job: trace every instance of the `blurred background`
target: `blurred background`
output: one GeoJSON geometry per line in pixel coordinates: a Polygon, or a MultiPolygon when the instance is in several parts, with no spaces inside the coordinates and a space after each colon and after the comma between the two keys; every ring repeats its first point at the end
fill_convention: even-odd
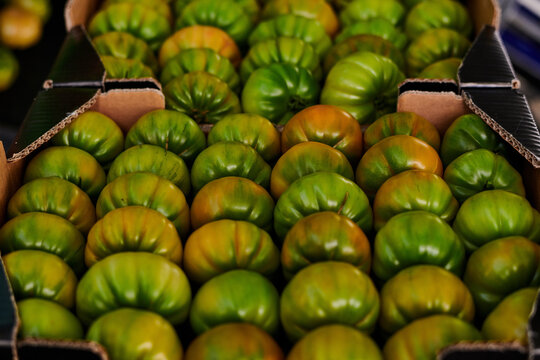
{"type": "MultiPolygon", "coordinates": [[[[23,50],[14,50],[13,52],[19,63],[20,68],[18,77],[10,88],[0,93],[0,141],[4,141],[4,145],[7,149],[15,137],[16,132],[35,96],[42,87],[43,82],[47,77],[65,36],[65,28],[63,16],[64,0],[50,0],[52,10],[43,27],[41,40],[35,45],[23,50]]],[[[522,86],[522,90],[527,97],[537,123],[540,119],[540,0],[499,0],[502,10],[502,18],[500,32],[516,70],[522,86]]],[[[0,0],[1,5],[7,0],[0,0]]]]}

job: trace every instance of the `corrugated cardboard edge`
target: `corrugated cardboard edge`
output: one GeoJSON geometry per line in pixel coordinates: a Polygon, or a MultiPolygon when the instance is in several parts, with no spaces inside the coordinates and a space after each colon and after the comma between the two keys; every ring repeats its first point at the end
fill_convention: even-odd
{"type": "MultiPolygon", "coordinates": [[[[16,301],[13,292],[6,275],[6,279],[8,283],[9,294],[9,298],[14,310],[15,314],[15,321],[14,325],[12,329],[11,338],[11,350],[13,355],[13,359],[16,360],[18,359],[17,350],[17,336],[20,325],[20,321],[16,305],[16,301]]],[[[5,273],[6,273],[4,264],[2,259],[0,256],[0,265],[5,273]]]]}
{"type": "Polygon", "coordinates": [[[512,134],[507,131],[475,104],[471,98],[467,93],[463,93],[463,98],[464,102],[472,111],[483,119],[486,124],[496,132],[517,151],[530,163],[536,168],[540,168],[540,162],[533,153],[521,144],[512,134]]]}
{"type": "Polygon", "coordinates": [[[398,96],[397,112],[413,112],[427,119],[443,134],[450,125],[454,119],[460,116],[471,112],[464,102],[462,97],[452,92],[439,92],[407,91],[398,96]]]}
{"type": "Polygon", "coordinates": [[[90,352],[99,356],[103,360],[108,360],[109,358],[107,353],[103,347],[99,344],[95,342],[91,341],[87,341],[79,340],[75,341],[61,340],[63,341],[58,340],[54,341],[35,338],[29,338],[18,342],[18,346],[39,347],[57,348],[62,347],[60,348],[79,350],[84,350],[90,352]]]}
{"type": "Polygon", "coordinates": [[[63,119],[33,142],[21,151],[12,155],[8,160],[8,162],[16,162],[19,160],[24,158],[48,141],[76,118],[80,115],[94,106],[101,92],[98,90],[96,94],[88,101],[81,106],[67,117],[63,119]]]}
{"type": "Polygon", "coordinates": [[[480,351],[485,350],[497,351],[514,350],[520,352],[524,354],[528,354],[528,349],[519,343],[517,342],[501,342],[491,341],[489,342],[461,342],[457,344],[454,344],[444,348],[438,353],[437,358],[439,360],[444,358],[447,354],[452,353],[456,351],[467,350],[476,350],[480,351]]]}

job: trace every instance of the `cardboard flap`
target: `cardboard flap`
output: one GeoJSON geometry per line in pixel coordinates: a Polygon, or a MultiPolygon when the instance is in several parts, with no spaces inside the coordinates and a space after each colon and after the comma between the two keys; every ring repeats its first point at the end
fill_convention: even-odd
{"type": "Polygon", "coordinates": [[[8,161],[12,162],[25,157],[59,132],[64,126],[75,118],[81,113],[89,109],[95,103],[100,90],[91,88],[57,88],[48,90],[41,91],[37,96],[29,110],[21,126],[13,144],[8,152],[8,161]]]}
{"type": "Polygon", "coordinates": [[[71,86],[76,87],[101,87],[105,77],[105,69],[98,55],[86,33],[81,26],[77,26],[70,30],[66,37],[48,77],[47,87],[71,86]]]}
{"type": "Polygon", "coordinates": [[[66,359],[89,360],[108,360],[108,356],[102,346],[94,342],[82,341],[54,341],[35,339],[30,339],[22,341],[17,344],[18,360],[51,360],[66,359]]]}
{"type": "Polygon", "coordinates": [[[518,82],[510,61],[498,32],[493,26],[485,26],[478,35],[465,56],[461,65],[458,70],[458,77],[461,88],[481,86],[495,86],[518,87],[518,82]]]}
{"type": "Polygon", "coordinates": [[[482,118],[487,124],[512,146],[536,168],[540,168],[540,133],[536,122],[532,115],[526,98],[516,90],[505,88],[471,88],[463,91],[463,97],[467,105],[471,110],[482,118]]]}
{"type": "Polygon", "coordinates": [[[463,343],[447,347],[440,352],[437,358],[439,360],[511,360],[528,360],[528,349],[516,343],[463,343]]]}
{"type": "Polygon", "coordinates": [[[67,32],[68,31],[77,26],[85,26],[88,20],[95,11],[96,11],[99,1],[95,0],[68,0],[65,6],[64,11],[64,15],[67,32]]]}
{"type": "Polygon", "coordinates": [[[15,304],[15,300],[8,281],[3,262],[0,257],[0,359],[11,359],[16,352],[16,339],[19,321],[18,318],[15,304]]]}

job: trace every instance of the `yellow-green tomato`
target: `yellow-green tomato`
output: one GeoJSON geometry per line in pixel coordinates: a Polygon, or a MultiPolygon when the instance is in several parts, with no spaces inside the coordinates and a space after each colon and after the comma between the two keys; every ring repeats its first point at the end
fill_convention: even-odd
{"type": "Polygon", "coordinates": [[[272,198],[263,187],[248,179],[240,177],[225,177],[210,182],[203,187],[197,194],[192,202],[191,213],[192,228],[196,229],[209,222],[222,219],[241,220],[248,221],[265,230],[269,230],[272,220],[272,214],[274,207],[274,202],[272,198]]]}
{"type": "Polygon", "coordinates": [[[255,114],[231,114],[222,118],[218,123],[214,125],[208,135],[208,144],[211,145],[223,141],[231,141],[240,142],[250,146],[256,150],[266,162],[273,162],[281,153],[280,148],[280,134],[270,120],[255,114]]]}
{"type": "Polygon", "coordinates": [[[369,333],[374,329],[379,313],[380,306],[378,293],[369,276],[348,263],[329,261],[313,264],[303,269],[295,275],[285,288],[281,297],[281,321],[285,331],[291,340],[296,341],[303,337],[310,331],[322,325],[333,323],[349,325],[355,328],[369,333]]]}
{"type": "Polygon", "coordinates": [[[2,45],[0,48],[0,92],[9,89],[16,79],[19,73],[19,64],[15,56],[12,51],[2,45]]]}
{"type": "Polygon", "coordinates": [[[374,245],[373,262],[373,271],[378,278],[385,281],[392,277],[400,271],[410,266],[423,264],[439,266],[461,277],[465,260],[465,249],[460,239],[448,224],[438,216],[432,213],[424,211],[409,211],[393,216],[381,229],[376,236],[374,245]]]}
{"type": "Polygon", "coordinates": [[[207,331],[194,340],[187,349],[185,355],[184,360],[237,360],[241,359],[258,360],[283,360],[284,358],[282,350],[271,336],[256,326],[246,323],[230,323],[217,326],[207,331]]]}
{"type": "Polygon", "coordinates": [[[77,279],[72,269],[61,259],[55,255],[35,250],[20,250],[11,253],[3,257],[5,267],[7,275],[16,299],[19,300],[35,297],[54,301],[67,308],[71,308],[75,302],[75,290],[77,286],[77,279]]]}
{"type": "Polygon", "coordinates": [[[105,115],[94,111],[87,111],[79,116],[52,138],[52,144],[59,146],[71,146],[85,151],[92,155],[101,165],[111,161],[122,151],[123,147],[124,137],[121,129],[112,119],[105,115]]]}
{"type": "Polygon", "coordinates": [[[277,199],[287,190],[294,181],[312,173],[324,171],[337,173],[350,180],[354,180],[354,172],[346,156],[341,152],[323,143],[307,141],[295,145],[282,155],[273,168],[271,176],[271,194],[277,199]]]}
{"type": "Polygon", "coordinates": [[[474,252],[470,257],[464,275],[464,282],[469,288],[474,299],[477,311],[480,316],[485,316],[499,304],[506,296],[515,291],[525,287],[540,285],[540,246],[523,237],[515,236],[500,239],[487,243],[474,252]]]}
{"type": "Polygon", "coordinates": [[[271,168],[263,159],[256,150],[249,146],[238,142],[220,142],[210,146],[202,151],[195,160],[191,169],[191,182],[195,192],[199,191],[202,187],[213,180],[229,176],[236,176],[246,178],[252,180],[259,185],[268,188],[270,181],[271,168]]]}
{"type": "Polygon", "coordinates": [[[41,178],[33,180],[21,186],[8,202],[7,214],[9,218],[13,218],[21,214],[31,212],[43,212],[57,215],[62,217],[69,221],[83,234],[87,234],[91,227],[96,222],[95,209],[88,195],[78,187],[70,182],[57,177],[41,178]]]}
{"type": "Polygon", "coordinates": [[[313,263],[330,260],[350,263],[365,273],[369,273],[371,262],[370,245],[366,236],[359,226],[346,217],[333,212],[325,211],[306,216],[296,223],[287,234],[284,241],[281,254],[281,261],[285,277],[289,279],[299,271],[313,263]]]}
{"type": "Polygon", "coordinates": [[[185,195],[189,194],[191,188],[189,171],[181,157],[156,145],[143,144],[134,146],[121,153],[113,162],[108,172],[107,179],[108,183],[125,174],[139,172],[148,172],[153,173],[173,182],[185,195]]]}
{"type": "Polygon", "coordinates": [[[102,56],[100,58],[106,72],[106,79],[139,79],[155,77],[153,71],[141,61],[136,59],[127,59],[117,58],[110,56],[102,56]]]}
{"type": "Polygon", "coordinates": [[[275,287],[263,276],[256,272],[245,270],[232,270],[211,279],[203,285],[193,299],[190,315],[191,326],[196,333],[200,334],[218,325],[234,322],[243,322],[255,325],[268,332],[273,333],[277,330],[279,323],[279,295],[275,287]]]}
{"type": "Polygon", "coordinates": [[[161,256],[142,252],[124,252],[111,255],[91,267],[80,281],[77,291],[77,315],[86,326],[104,314],[123,307],[130,307],[146,309],[160,314],[173,324],[179,324],[187,317],[191,300],[191,289],[187,278],[180,267],[161,256]]]}
{"type": "Polygon", "coordinates": [[[184,255],[184,268],[189,279],[196,282],[203,283],[220,274],[235,269],[244,269],[258,272],[264,275],[270,275],[276,271],[279,265],[279,251],[268,233],[249,222],[223,219],[205,224],[191,234],[186,243],[184,255]]]}
{"type": "Polygon", "coordinates": [[[163,256],[176,264],[180,265],[182,258],[182,244],[173,223],[160,213],[154,210],[141,206],[129,206],[116,209],[109,212],[93,226],[89,233],[85,251],[85,263],[89,267],[108,256],[117,253],[127,251],[134,251],[147,252],[163,256]]]}
{"type": "Polygon", "coordinates": [[[436,150],[425,142],[415,137],[407,135],[395,135],[383,139],[368,149],[361,159],[356,171],[356,181],[368,196],[374,197],[377,191],[386,180],[395,175],[403,171],[415,169],[435,174],[439,176],[443,176],[443,166],[436,150]]]}
{"type": "Polygon", "coordinates": [[[376,344],[368,335],[349,326],[335,324],[333,325],[324,325],[310,332],[299,341],[296,344],[288,355],[286,360],[326,360],[330,359],[349,360],[383,360],[382,353],[376,344]]]}
{"type": "Polygon", "coordinates": [[[482,326],[482,333],[487,340],[492,340],[508,342],[513,341],[517,341],[524,345],[528,345],[528,326],[529,320],[538,292],[538,288],[532,287],[519,290],[505,297],[487,317],[482,326]]]}
{"type": "Polygon", "coordinates": [[[46,149],[38,153],[29,163],[25,171],[24,180],[25,183],[38,178],[57,177],[67,180],[78,186],[92,198],[96,199],[106,183],[105,172],[95,158],[85,151],[75,147],[65,146],[54,146],[46,149]]]}
{"type": "Polygon", "coordinates": [[[394,334],[386,343],[383,349],[384,359],[401,360],[433,360],[437,358],[438,352],[447,346],[455,344],[462,341],[478,341],[482,340],[482,336],[478,330],[471,324],[455,317],[447,315],[432,315],[432,316],[416,320],[399,331],[394,334]]]}
{"type": "Polygon", "coordinates": [[[39,212],[28,212],[30,213],[21,214],[7,222],[0,230],[0,252],[4,255],[17,250],[38,250],[54,254],[58,256],[68,264],[77,274],[81,274],[84,268],[84,254],[85,238],[72,223],[59,216],[51,214],[39,212]]]}
{"type": "Polygon", "coordinates": [[[439,267],[430,265],[418,265],[404,269],[388,281],[381,290],[381,311],[379,321],[381,328],[388,333],[394,333],[416,319],[438,314],[448,314],[471,323],[474,317],[474,305],[472,296],[463,282],[455,275],[439,267]]]}
{"type": "Polygon", "coordinates": [[[56,340],[69,339],[81,339],[85,336],[80,322],[74,314],[64,307],[52,301],[36,298],[32,298],[17,302],[17,307],[20,320],[20,326],[18,334],[18,338],[35,338],[56,340]]]}
{"type": "Polygon", "coordinates": [[[152,173],[130,173],[119,177],[105,187],[101,193],[96,204],[96,211],[98,218],[102,218],[106,214],[115,209],[130,206],[138,205],[150,208],[159,212],[168,218],[174,225],[181,236],[185,236],[189,233],[190,221],[189,208],[183,192],[170,181],[152,173]]]}
{"type": "Polygon", "coordinates": [[[174,329],[169,322],[157,314],[147,311],[127,308],[123,308],[104,315],[97,319],[90,327],[86,336],[87,340],[94,341],[102,345],[106,350],[110,360],[156,359],[165,360],[181,360],[183,351],[181,343],[174,329]]]}
{"type": "Polygon", "coordinates": [[[434,213],[444,220],[449,222],[454,218],[459,206],[458,202],[453,196],[451,190],[441,177],[435,174],[418,170],[409,170],[393,176],[384,182],[377,192],[375,198],[373,206],[375,230],[380,230],[388,220],[399,213],[416,210],[422,210],[434,213]]]}

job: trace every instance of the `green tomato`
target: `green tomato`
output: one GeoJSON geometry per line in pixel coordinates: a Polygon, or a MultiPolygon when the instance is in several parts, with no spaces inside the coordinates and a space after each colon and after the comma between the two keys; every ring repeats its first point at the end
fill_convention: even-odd
{"type": "Polygon", "coordinates": [[[19,64],[16,58],[12,52],[7,48],[0,46],[0,92],[9,89],[15,81],[19,73],[19,64]]]}
{"type": "Polygon", "coordinates": [[[534,287],[532,288],[525,288],[517,291],[505,297],[487,317],[482,326],[482,333],[487,340],[492,340],[504,342],[512,342],[517,341],[526,346],[528,345],[528,326],[529,318],[536,300],[538,292],[538,288],[534,287]]]}
{"type": "Polygon", "coordinates": [[[190,224],[189,208],[184,195],[182,191],[171,182],[159,176],[152,173],[130,173],[119,177],[105,187],[100,195],[96,204],[96,213],[98,218],[102,218],[109,212],[115,209],[130,206],[140,205],[158,211],[172,222],[179,233],[181,237],[188,236],[190,224]]]}
{"type": "Polygon", "coordinates": [[[108,172],[107,179],[109,183],[113,181],[117,178],[125,174],[140,172],[149,172],[160,176],[170,181],[180,188],[185,195],[189,194],[191,186],[190,181],[189,171],[182,158],[173,153],[155,145],[142,144],[134,146],[121,153],[113,162],[108,172]]]}
{"type": "Polygon", "coordinates": [[[211,145],[224,141],[233,141],[243,143],[251,147],[257,151],[266,162],[272,162],[281,155],[280,144],[280,134],[272,123],[267,119],[261,116],[252,114],[234,114],[226,116],[212,127],[208,135],[208,144],[211,145]]]}
{"type": "Polygon", "coordinates": [[[279,265],[279,252],[268,233],[249,222],[224,219],[211,222],[204,225],[192,233],[186,242],[183,265],[189,279],[199,283],[203,283],[220,274],[235,269],[244,269],[257,272],[266,275],[271,275],[276,271],[279,265]]]}
{"type": "Polygon", "coordinates": [[[271,194],[277,199],[289,188],[294,181],[310,174],[323,171],[332,172],[339,174],[350,180],[354,180],[354,172],[348,160],[344,154],[328,145],[318,142],[306,141],[308,142],[302,142],[290,148],[286,153],[282,155],[273,168],[271,178],[271,194]]]}
{"type": "Polygon", "coordinates": [[[313,263],[330,260],[350,263],[360,270],[369,273],[371,262],[370,244],[365,234],[353,221],[346,217],[333,212],[323,211],[304,217],[295,224],[287,234],[282,247],[281,262],[285,276],[288,280],[299,271],[313,263]]]}
{"type": "Polygon", "coordinates": [[[453,225],[454,230],[461,238],[467,250],[472,251],[489,242],[501,238],[511,236],[522,236],[527,237],[537,229],[540,225],[535,219],[535,211],[524,197],[502,190],[488,190],[476,194],[467,199],[462,205],[458,212],[453,225]]]}
{"type": "Polygon", "coordinates": [[[499,189],[514,193],[521,196],[525,196],[525,190],[520,173],[512,167],[505,158],[490,151],[485,149],[477,149],[461,155],[450,163],[445,170],[444,175],[444,179],[450,187],[455,197],[461,202],[473,195],[484,190],[499,189]]]}
{"type": "Polygon", "coordinates": [[[236,176],[246,178],[252,180],[259,185],[268,188],[270,181],[271,168],[254,149],[247,145],[235,142],[219,142],[202,151],[194,161],[191,171],[191,180],[196,193],[206,184],[216,179],[231,176],[236,176]]]}
{"type": "Polygon", "coordinates": [[[278,37],[274,39],[264,40],[253,45],[243,60],[240,69],[240,74],[244,83],[248,81],[249,76],[257,69],[275,63],[285,63],[303,68],[310,71],[316,81],[319,82],[322,77],[322,71],[320,67],[319,56],[310,44],[298,38],[286,37],[278,37]]]}
{"type": "Polygon", "coordinates": [[[311,45],[321,58],[326,55],[332,44],[332,41],[319,21],[298,15],[290,14],[283,14],[262,22],[253,30],[249,38],[249,46],[252,47],[256,44],[263,41],[280,37],[290,37],[300,39],[311,45]]]}
{"type": "Polygon", "coordinates": [[[114,4],[121,3],[130,3],[139,4],[151,9],[157,12],[161,15],[165,17],[170,21],[172,20],[172,13],[170,8],[168,4],[168,0],[110,0],[104,0],[102,7],[104,9],[109,6],[114,4]]]}
{"type": "Polygon", "coordinates": [[[18,300],[35,297],[53,301],[67,308],[72,308],[75,302],[75,293],[77,285],[77,279],[75,273],[62,259],[55,255],[37,250],[19,250],[3,256],[3,260],[7,276],[15,297],[18,300]]]}
{"type": "Polygon", "coordinates": [[[214,180],[204,186],[197,194],[193,200],[191,208],[191,217],[192,227],[196,229],[207,223],[221,219],[242,220],[250,222],[265,230],[270,230],[272,221],[272,215],[274,208],[274,202],[272,198],[264,188],[251,180],[240,177],[226,177],[214,180]]]}
{"type": "Polygon", "coordinates": [[[327,75],[334,65],[340,60],[356,52],[368,51],[380,55],[387,57],[395,63],[401,71],[405,71],[405,61],[399,49],[389,41],[377,35],[365,34],[359,34],[347,38],[333,46],[324,59],[324,71],[327,75]]]}
{"type": "Polygon", "coordinates": [[[5,223],[0,229],[0,251],[3,255],[19,250],[38,250],[56,255],[69,265],[77,274],[82,274],[84,267],[84,256],[85,238],[71,222],[59,216],[40,212],[29,212],[18,216],[5,223]]]}
{"type": "Polygon", "coordinates": [[[478,314],[483,318],[490,312],[508,295],[515,291],[525,287],[540,285],[540,246],[520,236],[512,236],[493,241],[484,245],[473,253],[470,257],[464,275],[464,281],[470,290],[474,299],[478,314]]]}
{"type": "Polygon", "coordinates": [[[27,183],[35,179],[53,177],[58,177],[68,181],[78,186],[95,200],[105,185],[106,181],[105,172],[95,158],[85,151],[75,147],[63,146],[54,146],[41,151],[28,163],[24,176],[24,183],[27,183]]]}
{"type": "Polygon", "coordinates": [[[147,252],[162,256],[180,266],[182,258],[182,244],[173,223],[160,213],[154,210],[141,206],[129,206],[110,211],[92,227],[89,233],[85,251],[85,260],[87,267],[91,266],[112,254],[127,251],[133,251],[147,252]]]}
{"type": "Polygon", "coordinates": [[[369,52],[360,52],[348,56],[336,63],[328,75],[321,96],[321,103],[338,106],[350,113],[361,124],[370,123],[386,113],[395,112],[398,85],[405,77],[394,63],[389,58],[369,52]]]}
{"type": "Polygon", "coordinates": [[[380,229],[375,238],[373,258],[373,271],[378,278],[384,281],[388,280],[402,270],[411,266],[423,264],[438,266],[461,277],[465,260],[465,249],[458,236],[446,222],[436,215],[425,211],[409,211],[394,216],[380,229]]]}
{"type": "Polygon", "coordinates": [[[85,151],[92,155],[102,165],[111,161],[122,151],[123,147],[124,137],[121,129],[112,119],[98,112],[88,111],[79,116],[52,138],[52,144],[59,146],[71,146],[85,151]]]}
{"type": "Polygon", "coordinates": [[[84,338],[84,332],[81,324],[77,317],[64,307],[52,301],[35,298],[18,301],[17,306],[20,322],[18,337],[22,339],[27,338],[35,338],[55,340],[76,340],[84,338]]]}
{"type": "Polygon", "coordinates": [[[343,28],[336,38],[334,43],[340,44],[349,38],[359,35],[371,35],[380,37],[390,42],[400,51],[404,49],[407,43],[407,36],[399,29],[394,27],[391,22],[382,18],[373,18],[373,19],[357,22],[343,28]]]}
{"type": "Polygon", "coordinates": [[[162,70],[160,79],[163,86],[165,86],[176,77],[181,76],[190,72],[203,71],[215,76],[226,83],[236,94],[240,89],[240,79],[234,67],[229,59],[208,48],[194,48],[184,50],[169,60],[162,70]]]}
{"type": "Polygon", "coordinates": [[[237,96],[229,87],[226,83],[215,76],[202,71],[196,71],[174,79],[169,82],[165,88],[164,91],[168,108],[184,113],[199,123],[216,123],[226,115],[242,112],[239,100],[237,96]]]}
{"type": "Polygon", "coordinates": [[[99,55],[103,57],[108,56],[116,58],[138,60],[151,69],[153,73],[157,73],[159,69],[157,60],[153,52],[149,47],[146,42],[126,32],[108,32],[93,39],[92,41],[95,48],[99,55]]]}
{"type": "Polygon", "coordinates": [[[288,64],[275,63],[256,70],[251,74],[244,87],[242,94],[242,102],[245,112],[260,115],[275,123],[283,125],[297,112],[305,108],[316,104],[319,96],[320,88],[312,74],[306,69],[288,64]]]}
{"type": "Polygon", "coordinates": [[[436,150],[425,142],[415,137],[407,135],[395,135],[383,139],[368,149],[362,157],[356,170],[356,181],[359,185],[369,197],[373,198],[383,183],[391,177],[401,172],[414,169],[424,171],[435,174],[439,176],[443,176],[443,166],[436,150]]]}
{"type": "Polygon", "coordinates": [[[364,21],[376,18],[382,18],[390,22],[394,26],[399,27],[405,17],[406,10],[402,4],[397,0],[355,0],[347,4],[341,12],[340,17],[341,25],[345,27],[361,21],[364,21]]]}
{"type": "Polygon", "coordinates": [[[150,67],[146,66],[141,60],[116,58],[111,56],[101,56],[101,61],[105,67],[107,79],[128,79],[149,78],[154,77],[154,74],[150,67]]]}
{"type": "Polygon", "coordinates": [[[206,139],[204,134],[195,121],[184,114],[175,111],[160,109],[147,113],[137,120],[126,135],[125,144],[126,149],[136,145],[149,144],[156,145],[176,154],[183,159],[186,163],[191,164],[196,157],[206,146],[206,139]]]}
{"type": "Polygon", "coordinates": [[[13,218],[19,215],[30,212],[41,212],[58,215],[69,221],[85,236],[96,221],[95,209],[88,195],[75,185],[67,181],[57,177],[51,177],[49,178],[42,178],[33,180],[21,186],[8,202],[7,214],[9,218],[13,218]]]}
{"type": "Polygon", "coordinates": [[[460,2],[452,0],[439,0],[435,1],[423,1],[415,6],[408,12],[405,24],[405,32],[410,39],[415,39],[427,30],[439,28],[446,28],[454,30],[460,33],[466,37],[470,36],[472,29],[472,22],[468,11],[460,2]]]}
{"type": "Polygon", "coordinates": [[[106,314],[97,319],[90,327],[86,336],[87,340],[94,341],[102,345],[106,350],[111,360],[153,359],[172,360],[182,359],[182,345],[174,329],[169,322],[157,314],[147,311],[135,309],[123,308],[106,314]]]}
{"type": "Polygon", "coordinates": [[[181,323],[187,318],[191,301],[191,289],[187,278],[180,267],[161,256],[143,252],[124,252],[111,255],[92,266],[81,279],[77,288],[76,303],[77,315],[86,326],[90,324],[101,316],[123,307],[128,307],[144,309],[157,313],[165,318],[174,325],[181,323]]]}
{"type": "Polygon", "coordinates": [[[470,47],[470,43],[468,39],[459,33],[453,30],[444,28],[426,30],[412,42],[406,50],[405,57],[407,62],[408,74],[410,76],[416,77],[428,66],[438,61],[450,58],[462,58],[470,47]]]}
{"type": "Polygon", "coordinates": [[[416,76],[421,79],[436,79],[440,80],[445,79],[451,79],[458,83],[458,70],[462,62],[461,58],[450,58],[441,60],[429,65],[416,76]]]}
{"type": "Polygon", "coordinates": [[[371,124],[364,132],[364,146],[366,150],[385,138],[396,135],[406,135],[413,136],[425,142],[438,151],[440,146],[440,136],[438,131],[433,124],[421,116],[411,112],[397,112],[384,115],[371,124]]]}
{"type": "Polygon", "coordinates": [[[273,338],[264,331],[253,325],[246,323],[231,323],[217,326],[207,331],[195,339],[190,345],[186,351],[184,360],[211,360],[219,358],[221,360],[236,360],[240,359],[261,360],[271,359],[274,360],[284,360],[283,352],[273,338]]]}
{"type": "Polygon", "coordinates": [[[376,289],[368,275],[347,263],[328,261],[314,264],[303,269],[294,276],[284,289],[281,298],[281,321],[285,331],[291,340],[296,341],[303,337],[310,331],[320,326],[333,323],[338,324],[349,325],[359,330],[369,333],[373,331],[379,314],[379,296],[376,289]]]}
{"type": "Polygon", "coordinates": [[[449,187],[442,178],[435,174],[419,170],[409,170],[393,176],[383,183],[377,192],[373,203],[374,223],[375,229],[379,230],[394,216],[400,213],[416,210],[424,210],[438,215],[443,220],[449,222],[453,220],[459,207],[459,203],[453,196],[449,187]]]}
{"type": "Polygon", "coordinates": [[[448,346],[463,341],[478,341],[482,340],[482,335],[474,326],[453,316],[445,315],[433,315],[428,317],[416,320],[393,335],[386,343],[383,349],[384,359],[403,360],[431,360],[436,359],[439,351],[448,346]]]}
{"type": "Polygon", "coordinates": [[[271,282],[257,272],[242,270],[232,270],[211,279],[202,286],[194,298],[190,314],[190,323],[195,333],[200,334],[216,326],[227,323],[236,322],[250,323],[268,332],[273,333],[277,330],[279,323],[279,294],[271,282]]]}
{"type": "Polygon", "coordinates": [[[104,9],[97,12],[91,20],[88,26],[88,31],[91,37],[95,37],[113,31],[127,32],[147,42],[152,50],[157,50],[163,41],[171,32],[171,27],[168,19],[157,11],[141,4],[121,2],[123,3],[112,4],[104,9]]]}
{"type": "Polygon", "coordinates": [[[246,42],[253,26],[252,18],[245,12],[243,8],[238,5],[235,0],[197,0],[189,3],[182,11],[176,22],[176,28],[178,29],[189,26],[196,25],[205,25],[217,27],[225,31],[238,44],[242,44],[246,42]]]}
{"type": "MultiPolygon", "coordinates": [[[[258,19],[260,10],[261,10],[257,0],[234,0],[236,6],[240,6],[245,13],[249,15],[252,22],[256,22],[258,19]]],[[[180,16],[185,7],[195,0],[171,0],[171,5],[174,9],[175,13],[180,16]]]]}
{"type": "Polygon", "coordinates": [[[475,309],[471,294],[463,282],[455,275],[439,267],[430,265],[417,265],[402,270],[388,281],[383,287],[380,294],[381,298],[381,311],[379,321],[380,327],[386,332],[392,334],[417,319],[437,314],[447,314],[469,322],[473,321],[475,309]]]}
{"type": "Polygon", "coordinates": [[[483,148],[499,154],[506,152],[504,142],[477,114],[468,114],[459,117],[452,123],[445,133],[441,145],[441,158],[446,166],[462,154],[476,149],[483,148]]]}
{"type": "Polygon", "coordinates": [[[335,324],[321,326],[310,332],[299,341],[295,345],[287,357],[288,360],[324,360],[329,359],[352,360],[362,359],[365,360],[383,360],[381,351],[373,340],[369,336],[362,332],[356,330],[349,326],[335,324]]]}
{"type": "Polygon", "coordinates": [[[311,214],[323,211],[331,211],[347,217],[353,221],[365,232],[369,232],[372,227],[373,218],[368,198],[360,188],[352,181],[336,173],[328,172],[318,172],[303,177],[295,181],[282,195],[279,199],[274,210],[274,228],[278,236],[283,239],[291,228],[301,219],[311,214]]]}

